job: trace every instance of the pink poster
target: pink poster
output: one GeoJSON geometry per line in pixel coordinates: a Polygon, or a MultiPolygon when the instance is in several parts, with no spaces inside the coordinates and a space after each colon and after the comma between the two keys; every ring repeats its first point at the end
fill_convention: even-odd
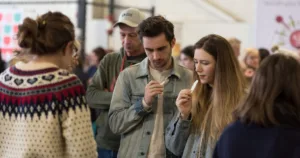
{"type": "Polygon", "coordinates": [[[270,49],[273,45],[278,45],[285,48],[296,51],[300,49],[300,13],[299,15],[300,7],[300,0],[257,0],[257,10],[256,41],[258,47],[264,47],[270,49]]]}
{"type": "Polygon", "coordinates": [[[2,54],[1,54],[3,59],[6,61],[10,60],[10,59],[12,56],[12,51],[18,47],[17,44],[16,38],[15,38],[18,31],[18,25],[22,22],[23,18],[22,15],[22,11],[13,9],[8,9],[6,10],[0,9],[0,47],[2,54]]]}

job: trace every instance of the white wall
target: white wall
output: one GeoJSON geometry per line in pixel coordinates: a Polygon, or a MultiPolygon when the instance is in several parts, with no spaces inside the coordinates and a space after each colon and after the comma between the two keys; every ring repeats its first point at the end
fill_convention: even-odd
{"type": "Polygon", "coordinates": [[[85,49],[87,54],[88,54],[95,48],[99,46],[106,48],[107,48],[107,43],[108,41],[106,31],[106,22],[107,24],[106,20],[102,20],[98,19],[100,20],[90,20],[87,22],[86,33],[86,42],[85,49]]]}
{"type": "MultiPolygon", "coordinates": [[[[108,23],[106,19],[93,19],[92,15],[93,7],[90,5],[88,5],[87,8],[87,12],[86,19],[87,17],[86,26],[86,42],[85,49],[87,54],[88,54],[96,47],[100,46],[107,49],[108,37],[106,32],[108,27],[108,23]]],[[[91,1],[93,0],[89,0],[87,1],[91,1]]]]}
{"type": "Polygon", "coordinates": [[[247,23],[251,24],[255,23],[256,19],[256,0],[209,0],[216,3],[223,8],[234,14],[245,21],[247,23]]]}
{"type": "MultiPolygon", "coordinates": [[[[175,24],[175,26],[181,26],[182,28],[178,30],[180,31],[175,33],[177,36],[177,40],[180,44],[182,48],[187,45],[193,44],[202,37],[206,35],[211,33],[215,33],[225,37],[225,38],[233,36],[239,38],[242,42],[242,49],[247,47],[251,47],[255,46],[255,0],[212,0],[215,2],[221,7],[229,11],[244,21],[242,22],[235,22],[234,19],[208,4],[203,1],[197,0],[126,0],[116,0],[116,3],[122,5],[134,4],[135,7],[148,8],[154,5],[156,15],[160,15],[164,16],[175,24]]],[[[114,48],[117,49],[122,45],[119,41],[119,37],[115,29],[114,40],[114,48]]]]}
{"type": "Polygon", "coordinates": [[[250,27],[248,24],[238,23],[240,24],[220,23],[202,23],[186,22],[183,27],[182,42],[182,46],[186,46],[187,45],[196,43],[199,39],[207,35],[208,34],[217,34],[222,36],[226,38],[234,36],[235,37],[236,37],[242,41],[244,46],[248,46],[252,45],[251,38],[248,32],[250,32],[250,27]]]}
{"type": "MultiPolygon", "coordinates": [[[[202,37],[211,33],[217,33],[225,37],[235,36],[241,39],[243,48],[253,46],[255,46],[255,0],[210,0],[216,3],[221,7],[229,11],[245,21],[242,23],[235,22],[232,18],[204,2],[204,0],[115,0],[115,3],[119,5],[136,7],[148,9],[155,5],[155,11],[156,15],[163,15],[177,26],[181,26],[182,28],[176,29],[177,41],[180,41],[181,48],[189,44],[193,44],[202,37]]],[[[87,7],[87,14],[86,51],[89,52],[96,46],[102,46],[107,48],[108,39],[106,32],[106,20],[96,20],[92,19],[92,7],[87,7]]],[[[0,6],[0,8],[22,8],[28,16],[34,17],[38,14],[42,14],[49,10],[61,11],[65,14],[69,16],[76,26],[77,4],[55,5],[49,4],[51,5],[34,5],[0,6]]],[[[113,49],[118,50],[121,46],[121,44],[117,28],[114,32],[112,40],[109,40],[113,49]]],[[[118,15],[122,10],[116,8],[116,20],[118,15]]],[[[146,15],[151,16],[148,12],[146,15]]]]}

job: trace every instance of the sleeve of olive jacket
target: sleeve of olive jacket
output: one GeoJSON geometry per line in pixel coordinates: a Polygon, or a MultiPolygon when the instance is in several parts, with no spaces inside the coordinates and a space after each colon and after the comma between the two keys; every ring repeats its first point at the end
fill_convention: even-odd
{"type": "Polygon", "coordinates": [[[166,130],[165,137],[166,148],[170,151],[175,155],[178,156],[182,156],[184,149],[190,133],[190,127],[191,121],[189,120],[182,120],[179,116],[179,114],[177,114],[170,122],[166,130]]]}
{"type": "Polygon", "coordinates": [[[120,74],[117,80],[113,94],[112,100],[109,112],[109,124],[111,129],[113,133],[118,134],[124,134],[131,131],[132,130],[142,122],[144,116],[148,114],[151,111],[147,111],[143,110],[142,102],[142,98],[137,99],[132,105],[131,96],[131,90],[128,71],[124,70],[120,74]]]}
{"type": "Polygon", "coordinates": [[[95,109],[99,109],[108,110],[109,108],[112,96],[112,92],[105,91],[105,89],[109,89],[107,86],[108,81],[107,81],[106,77],[108,68],[107,56],[105,56],[101,61],[95,74],[92,79],[91,84],[88,86],[87,91],[87,101],[90,107],[95,109]]]}

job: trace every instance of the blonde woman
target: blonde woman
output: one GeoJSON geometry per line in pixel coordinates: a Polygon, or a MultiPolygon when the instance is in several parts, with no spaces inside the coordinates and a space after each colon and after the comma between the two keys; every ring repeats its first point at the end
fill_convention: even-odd
{"type": "Polygon", "coordinates": [[[245,52],[244,62],[246,66],[246,67],[250,67],[256,69],[259,67],[260,62],[260,58],[259,51],[257,49],[253,48],[247,48],[245,52]]]}
{"type": "Polygon", "coordinates": [[[251,82],[253,77],[255,74],[256,69],[259,67],[260,63],[260,58],[259,51],[255,48],[247,48],[245,51],[245,56],[243,62],[244,60],[244,66],[242,67],[242,71],[244,75],[247,80],[248,83],[246,84],[250,85],[251,82]]]}
{"type": "Polygon", "coordinates": [[[240,70],[239,64],[230,45],[227,40],[220,36],[212,34],[202,38],[195,45],[194,63],[195,62],[194,78],[199,81],[193,93],[190,89],[185,89],[180,92],[176,101],[177,106],[180,114],[172,120],[167,129],[166,138],[166,145],[168,149],[178,156],[181,156],[185,158],[211,158],[216,142],[224,128],[233,121],[231,114],[234,109],[244,95],[246,86],[244,78],[240,70]]]}

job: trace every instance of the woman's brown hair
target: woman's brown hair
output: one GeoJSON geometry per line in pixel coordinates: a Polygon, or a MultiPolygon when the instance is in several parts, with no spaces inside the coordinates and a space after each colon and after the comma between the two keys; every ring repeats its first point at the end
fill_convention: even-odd
{"type": "Polygon", "coordinates": [[[280,54],[275,54],[268,57],[263,61],[258,69],[254,78],[251,85],[250,91],[244,102],[238,106],[234,113],[235,117],[240,119],[243,123],[256,123],[264,126],[285,124],[289,124],[289,125],[297,123],[298,127],[300,126],[300,96],[299,98],[300,90],[300,65],[298,61],[293,57],[288,55],[280,54]]]}
{"type": "MultiPolygon", "coordinates": [[[[244,77],[241,72],[239,63],[235,55],[231,46],[227,40],[220,36],[212,34],[204,37],[197,42],[194,47],[196,49],[202,49],[211,55],[212,55],[216,62],[215,71],[215,76],[214,80],[213,87],[207,84],[198,84],[194,93],[193,94],[192,119],[193,121],[193,131],[199,134],[205,130],[207,124],[209,125],[209,129],[208,138],[215,140],[217,140],[220,134],[227,125],[233,121],[232,115],[231,115],[236,106],[244,95],[246,86],[244,77]],[[209,120],[212,123],[208,123],[209,120]]],[[[195,80],[200,80],[195,70],[194,75],[195,80]]]]}
{"type": "Polygon", "coordinates": [[[19,31],[17,35],[18,43],[24,52],[37,55],[44,55],[58,52],[58,51],[62,50],[66,47],[68,42],[75,40],[74,26],[68,17],[63,14],[59,12],[49,12],[40,16],[36,20],[29,18],[25,18],[23,22],[19,27],[19,31]]]}

